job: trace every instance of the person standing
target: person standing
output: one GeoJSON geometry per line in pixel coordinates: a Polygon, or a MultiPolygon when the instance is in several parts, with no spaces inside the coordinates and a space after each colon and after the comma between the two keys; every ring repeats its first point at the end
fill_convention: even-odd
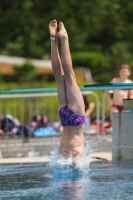
{"type": "MultiPolygon", "coordinates": [[[[113,112],[122,112],[124,111],[123,100],[124,99],[130,98],[133,99],[133,90],[128,90],[116,89],[118,90],[114,90],[113,93],[112,98],[111,95],[110,95],[108,90],[106,91],[105,92],[106,98],[107,96],[108,106],[112,113],[113,112]]],[[[124,84],[128,83],[130,83],[133,81],[127,78],[131,75],[131,71],[129,65],[125,64],[124,64],[120,66],[119,73],[119,77],[115,78],[114,77],[111,81],[111,83],[126,83],[124,84]]]]}

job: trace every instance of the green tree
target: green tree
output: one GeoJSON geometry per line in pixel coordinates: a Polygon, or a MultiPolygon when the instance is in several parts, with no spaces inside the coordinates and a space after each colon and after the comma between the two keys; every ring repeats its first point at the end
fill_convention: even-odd
{"type": "MultiPolygon", "coordinates": [[[[50,57],[50,47],[48,26],[49,20],[55,19],[63,21],[69,34],[70,47],[72,52],[98,52],[107,57],[109,64],[109,68],[105,65],[101,73],[107,73],[107,68],[110,73],[108,76],[113,76],[117,72],[117,68],[120,62],[124,63],[126,62],[130,63],[132,59],[133,47],[133,17],[132,19],[133,2],[128,0],[127,1],[123,0],[98,0],[88,1],[84,0],[80,1],[76,0],[55,0],[57,1],[49,0],[50,1],[42,0],[15,0],[11,1],[7,0],[0,0],[0,39],[0,54],[25,57],[28,58],[46,58],[50,57]]],[[[99,73],[99,68],[97,68],[97,73],[99,73]]]]}
{"type": "Polygon", "coordinates": [[[93,77],[94,80],[100,82],[104,82],[108,80],[108,76],[104,76],[103,78],[103,74],[104,72],[106,67],[106,73],[108,68],[109,70],[109,66],[108,61],[104,55],[102,53],[98,52],[76,52],[78,53],[73,53],[72,56],[73,63],[74,67],[85,67],[90,69],[92,73],[93,77]]]}
{"type": "Polygon", "coordinates": [[[14,65],[13,67],[16,73],[17,79],[17,81],[22,82],[26,81],[27,82],[33,81],[34,80],[36,75],[35,72],[35,68],[33,64],[29,61],[26,61],[24,64],[20,65],[14,65]]]}

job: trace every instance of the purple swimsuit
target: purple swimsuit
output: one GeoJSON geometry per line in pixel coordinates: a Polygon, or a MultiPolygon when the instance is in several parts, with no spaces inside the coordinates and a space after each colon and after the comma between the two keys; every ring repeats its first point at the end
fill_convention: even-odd
{"type": "Polygon", "coordinates": [[[117,108],[119,112],[122,112],[124,110],[124,106],[122,105],[117,105],[113,104],[113,106],[111,106],[117,108]]]}
{"type": "Polygon", "coordinates": [[[60,117],[62,125],[65,126],[78,126],[80,125],[85,124],[85,116],[80,116],[76,114],[70,109],[69,110],[68,106],[64,106],[66,107],[61,108],[59,112],[60,117]]]}

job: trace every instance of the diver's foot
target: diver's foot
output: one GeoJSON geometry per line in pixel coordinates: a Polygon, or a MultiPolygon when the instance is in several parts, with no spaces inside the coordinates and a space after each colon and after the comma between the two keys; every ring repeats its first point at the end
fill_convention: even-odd
{"type": "Polygon", "coordinates": [[[61,40],[65,38],[68,38],[68,35],[63,23],[61,22],[59,22],[59,33],[58,31],[57,35],[61,40]]]}
{"type": "Polygon", "coordinates": [[[51,20],[53,21],[50,21],[49,26],[49,30],[51,38],[52,37],[56,37],[57,33],[57,21],[55,20],[51,20]]]}

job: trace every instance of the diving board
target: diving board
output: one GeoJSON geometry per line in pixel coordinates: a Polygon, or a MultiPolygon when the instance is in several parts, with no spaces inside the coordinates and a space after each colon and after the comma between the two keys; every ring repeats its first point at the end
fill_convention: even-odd
{"type": "MultiPolygon", "coordinates": [[[[96,90],[109,90],[124,89],[126,90],[133,89],[133,83],[118,83],[116,84],[100,84],[86,85],[82,86],[84,87],[79,87],[81,91],[96,90]]],[[[5,94],[18,94],[22,93],[20,94],[29,93],[27,94],[32,93],[42,93],[51,92],[49,93],[53,92],[57,92],[57,88],[32,88],[28,89],[18,89],[4,90],[0,90],[0,95],[5,94]]]]}
{"type": "Polygon", "coordinates": [[[32,88],[28,89],[18,89],[4,90],[0,90],[0,95],[3,94],[19,94],[22,93],[20,94],[27,93],[42,93],[46,92],[44,93],[49,92],[57,92],[57,88],[32,88]]]}
{"type": "Polygon", "coordinates": [[[118,83],[114,84],[98,84],[88,85],[84,85],[84,90],[110,90],[125,89],[126,90],[133,89],[133,83],[118,83]]]}

